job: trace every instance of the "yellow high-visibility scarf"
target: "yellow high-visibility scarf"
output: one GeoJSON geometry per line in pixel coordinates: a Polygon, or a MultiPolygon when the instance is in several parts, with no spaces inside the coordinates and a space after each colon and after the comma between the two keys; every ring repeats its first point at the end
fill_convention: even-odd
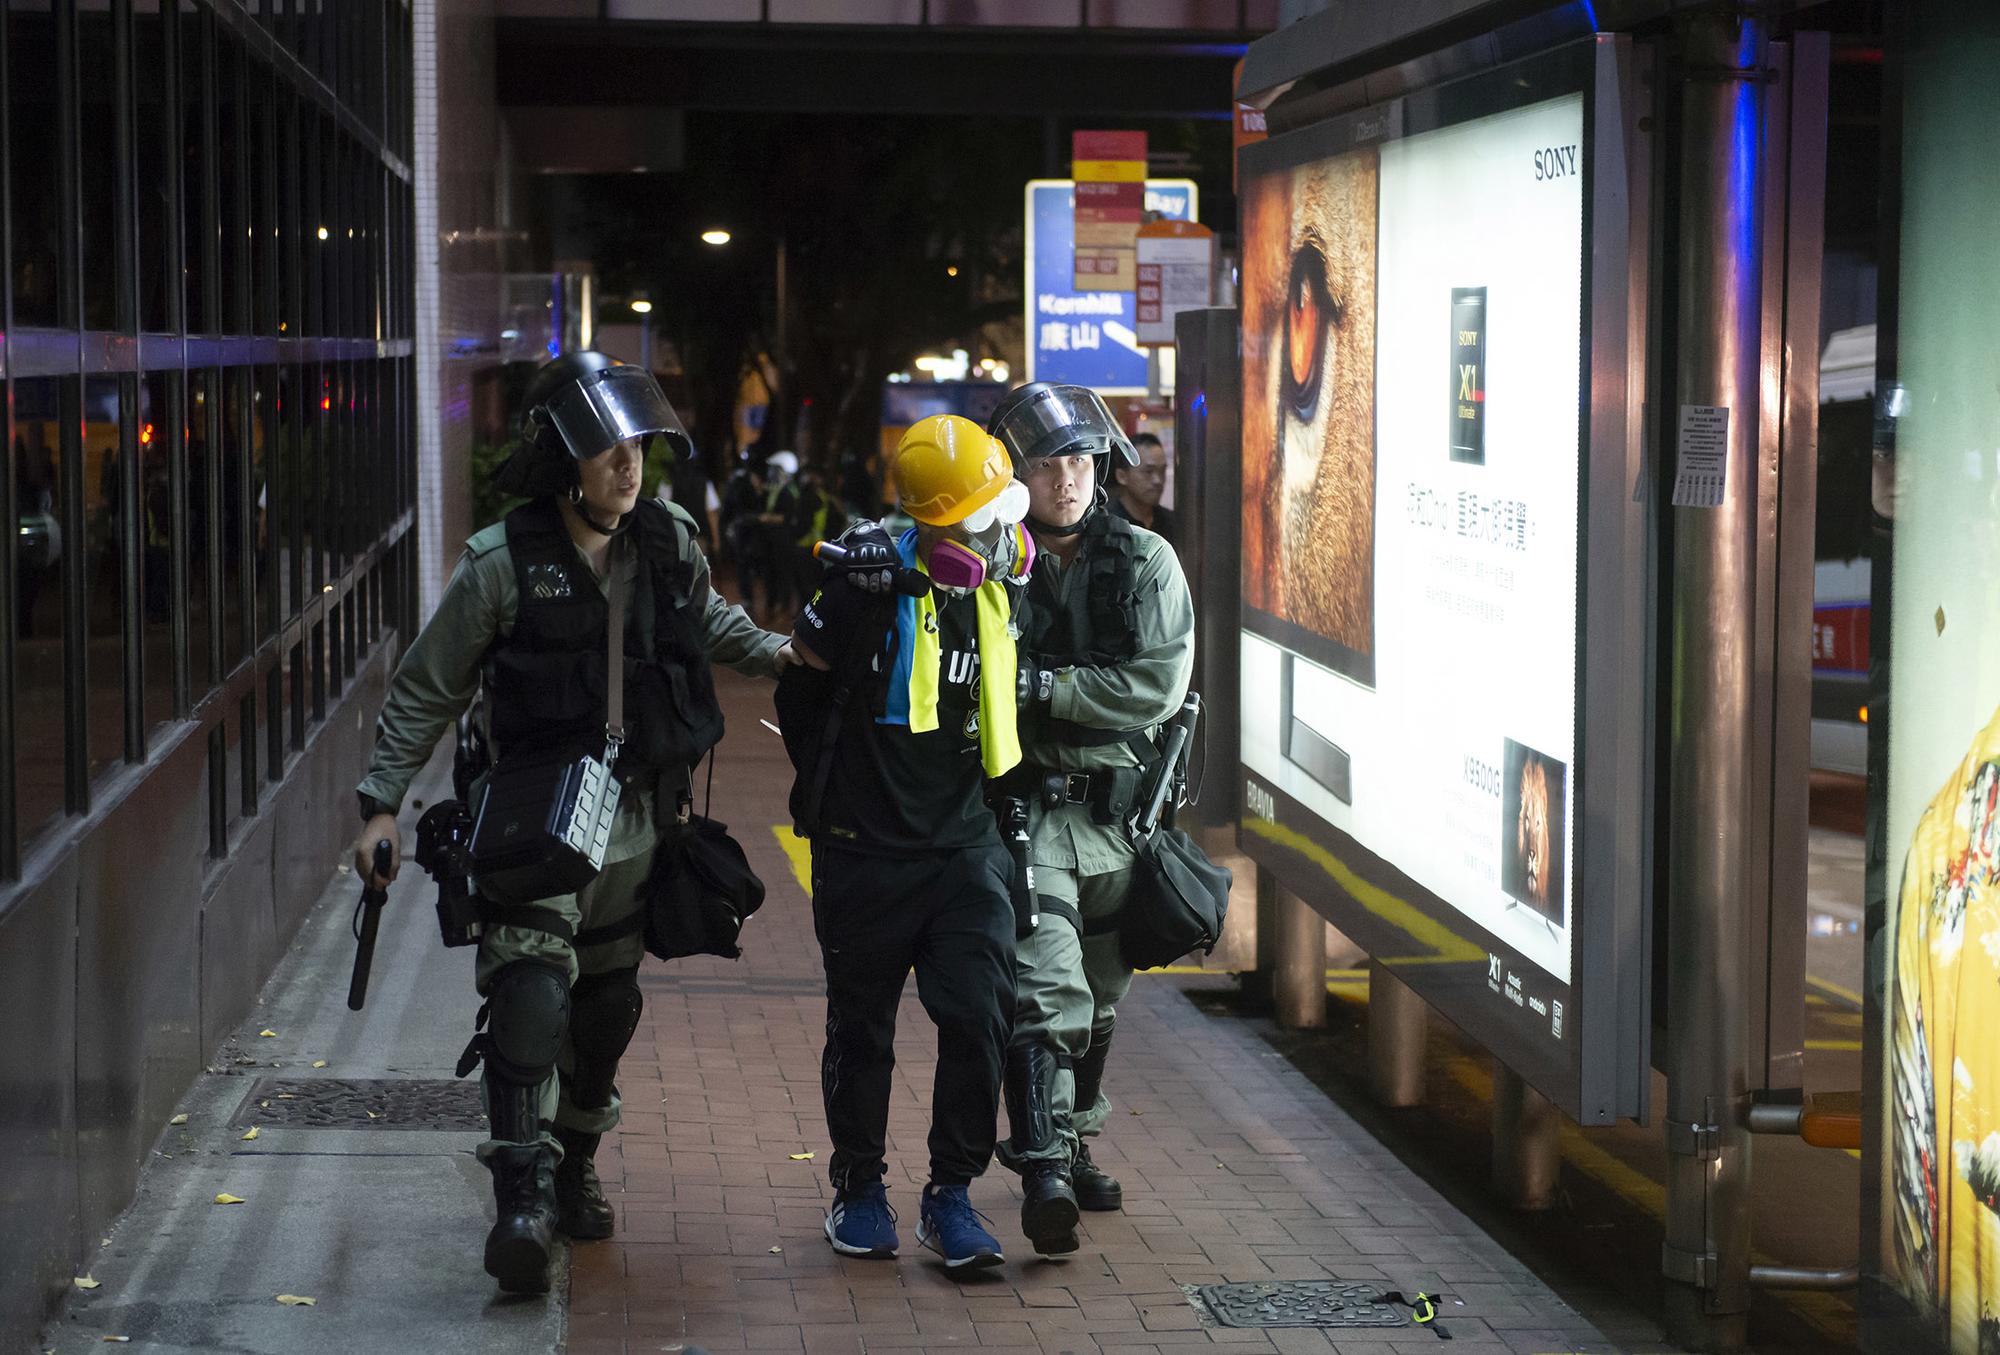
{"type": "MultiPolygon", "coordinates": [[[[979,724],[982,765],[988,777],[999,777],[1022,761],[1017,725],[1017,653],[1009,625],[1012,610],[1005,583],[995,580],[983,584],[975,591],[977,648],[980,658],[979,724]]],[[[920,599],[898,599],[914,623],[905,632],[909,662],[907,689],[908,726],[914,734],[937,729],[941,654],[935,593],[927,591],[920,599]]],[[[928,574],[927,566],[915,551],[913,531],[900,543],[905,561],[928,574]]]]}

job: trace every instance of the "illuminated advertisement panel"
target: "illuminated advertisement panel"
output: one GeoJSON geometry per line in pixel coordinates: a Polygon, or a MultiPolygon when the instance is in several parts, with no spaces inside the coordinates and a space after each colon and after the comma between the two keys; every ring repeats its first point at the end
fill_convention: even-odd
{"type": "Polygon", "coordinates": [[[1864,1062],[1876,1084],[1877,1125],[1870,1145],[1876,1228],[1863,1231],[1871,1269],[1909,1303],[1915,1329],[1872,1332],[1871,1348],[1977,1355],[2000,1348],[2000,588],[2000,384],[1996,384],[1993,309],[2000,301],[1991,223],[2000,206],[2000,173],[1979,146],[1995,106],[1991,64],[2000,57],[2000,10],[1927,1],[1913,6],[1904,55],[1899,251],[1893,260],[1898,318],[1884,366],[1896,383],[1879,387],[1873,442],[1876,611],[1870,729],[1870,874],[1866,921],[1869,1041],[1864,1062]]]}
{"type": "MultiPolygon", "coordinates": [[[[1614,1010],[1580,1011],[1579,968],[1614,941],[1637,966],[1643,889],[1613,864],[1597,877],[1581,867],[1582,798],[1615,778],[1583,779],[1585,570],[1589,538],[1587,445],[1620,477],[1634,440],[1622,406],[1593,420],[1591,314],[1625,301],[1631,272],[1591,280],[1595,178],[1627,174],[1625,148],[1593,143],[1593,99],[1614,99],[1619,50],[1595,42],[1245,147],[1241,162],[1243,375],[1241,724],[1245,850],[1574,1115],[1592,1121],[1634,1112],[1638,1058],[1630,974],[1609,979],[1614,1010]],[[1604,1088],[1583,1103],[1586,1051],[1604,1088]]],[[[1644,796],[1633,779],[1605,852],[1638,852],[1644,796]]],[[[1634,742],[1644,709],[1630,701],[1600,719],[1612,745],[1634,742]]],[[[1605,581],[1633,616],[1647,607],[1644,579],[1619,565],[1605,581]]],[[[1630,531],[1643,558],[1646,537],[1634,514],[1607,503],[1599,548],[1630,531]]],[[[1629,681],[1645,686],[1642,631],[1621,625],[1598,659],[1640,635],[1629,681]]],[[[1626,216],[1609,223],[1622,258],[1626,216]]],[[[1606,343],[1625,364],[1622,326],[1606,343]]]]}

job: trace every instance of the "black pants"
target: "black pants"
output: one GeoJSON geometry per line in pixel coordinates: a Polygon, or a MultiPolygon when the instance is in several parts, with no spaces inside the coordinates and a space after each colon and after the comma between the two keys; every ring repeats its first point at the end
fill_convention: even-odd
{"type": "Polygon", "coordinates": [[[815,842],[813,854],[813,907],[827,981],[827,1040],[822,1063],[822,1088],[833,1153],[829,1175],[837,1191],[858,1188],[883,1176],[897,1009],[906,976],[914,966],[921,1002],[939,1030],[929,1146],[931,1180],[964,1185],[986,1170],[995,1146],[999,1095],[1015,1003],[1013,916],[1008,890],[1011,860],[998,841],[974,848],[908,857],[875,856],[815,842]]]}

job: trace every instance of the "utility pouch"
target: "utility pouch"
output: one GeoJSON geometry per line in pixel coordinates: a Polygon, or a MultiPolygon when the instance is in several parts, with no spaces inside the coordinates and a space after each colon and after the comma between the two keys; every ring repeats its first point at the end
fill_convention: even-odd
{"type": "Polygon", "coordinates": [[[500,902],[520,902],[577,892],[601,870],[622,788],[611,772],[623,741],[623,680],[624,584],[617,561],[611,563],[607,633],[607,738],[602,756],[564,751],[509,754],[506,749],[489,776],[473,824],[469,849],[471,872],[481,893],[500,902]]]}
{"type": "Polygon", "coordinates": [[[482,935],[484,920],[480,901],[470,879],[469,844],[472,818],[462,801],[453,800],[436,803],[418,820],[415,862],[431,876],[439,891],[436,908],[443,944],[449,948],[476,944],[482,935]]]}

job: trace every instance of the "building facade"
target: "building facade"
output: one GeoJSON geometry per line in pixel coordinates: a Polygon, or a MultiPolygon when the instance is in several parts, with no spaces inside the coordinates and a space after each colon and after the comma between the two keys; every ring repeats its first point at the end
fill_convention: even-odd
{"type": "Polygon", "coordinates": [[[465,402],[455,397],[492,343],[465,339],[498,313],[497,285],[453,288],[449,334],[438,327],[440,238],[496,225],[493,185],[439,195],[438,162],[505,166],[491,89],[491,5],[425,0],[17,0],[0,11],[0,343],[9,470],[0,487],[15,544],[0,556],[0,1019],[10,1031],[0,1073],[0,1330],[30,1330],[131,1197],[141,1162],[183,1092],[250,1007],[354,828],[352,794],[395,654],[464,538],[431,504],[463,504],[465,402]],[[439,127],[440,82],[452,117],[439,127]]]}

